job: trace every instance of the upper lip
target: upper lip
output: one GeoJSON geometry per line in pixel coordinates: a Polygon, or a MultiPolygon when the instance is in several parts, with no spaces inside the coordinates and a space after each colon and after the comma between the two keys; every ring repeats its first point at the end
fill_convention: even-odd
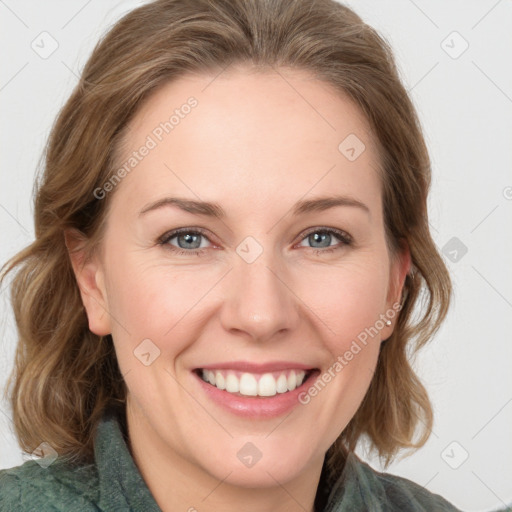
{"type": "Polygon", "coordinates": [[[242,361],[232,361],[230,362],[222,362],[205,365],[197,368],[198,369],[203,369],[212,370],[219,369],[241,371],[251,373],[260,373],[273,372],[283,370],[299,369],[300,370],[312,370],[316,367],[296,362],[284,361],[275,361],[263,363],[257,363],[242,361]]]}

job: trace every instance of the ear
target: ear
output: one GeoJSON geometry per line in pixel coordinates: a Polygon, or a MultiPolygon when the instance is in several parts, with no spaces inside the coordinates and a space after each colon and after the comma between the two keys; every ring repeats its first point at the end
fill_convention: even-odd
{"type": "Polygon", "coordinates": [[[64,233],[65,242],[75,276],[80,292],[83,304],[87,314],[89,325],[89,329],[95,334],[101,336],[107,335],[111,333],[110,317],[108,306],[107,294],[105,288],[104,271],[98,257],[94,255],[91,259],[86,259],[87,238],[80,232],[74,229],[67,229],[64,233]]]}
{"type": "Polygon", "coordinates": [[[407,275],[410,271],[412,265],[410,251],[407,241],[404,238],[401,242],[401,247],[390,264],[390,281],[386,305],[387,309],[391,308],[392,310],[394,304],[400,304],[405,281],[407,275]]]}

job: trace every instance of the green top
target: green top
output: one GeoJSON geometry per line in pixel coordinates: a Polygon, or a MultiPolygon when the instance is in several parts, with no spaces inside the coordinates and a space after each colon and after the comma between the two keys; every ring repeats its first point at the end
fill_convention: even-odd
{"type": "MultiPolygon", "coordinates": [[[[46,468],[41,461],[29,460],[20,466],[0,471],[0,512],[31,512],[60,511],[64,512],[132,511],[157,512],[161,511],[138,470],[127,446],[124,428],[113,412],[106,412],[98,426],[95,439],[95,463],[90,465],[72,466],[64,460],[57,459],[46,468]]],[[[431,493],[421,486],[409,480],[389,474],[377,472],[350,452],[342,473],[331,489],[326,489],[324,503],[317,497],[317,507],[324,512],[393,512],[460,511],[440,496],[431,493]]]]}

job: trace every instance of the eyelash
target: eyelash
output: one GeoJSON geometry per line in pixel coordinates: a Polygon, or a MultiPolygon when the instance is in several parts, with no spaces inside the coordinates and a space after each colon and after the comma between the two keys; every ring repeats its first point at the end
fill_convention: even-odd
{"type": "MultiPolygon", "coordinates": [[[[183,255],[193,255],[202,256],[207,248],[188,250],[183,250],[169,244],[170,240],[180,234],[184,233],[196,235],[201,235],[210,241],[205,231],[199,228],[181,228],[164,234],[158,239],[157,243],[176,254],[183,255]]],[[[315,233],[328,234],[334,235],[343,243],[335,246],[322,249],[311,248],[316,255],[322,254],[331,253],[342,248],[353,244],[353,239],[349,234],[343,231],[332,228],[315,228],[305,233],[300,241],[304,240],[308,236],[315,233]]]]}

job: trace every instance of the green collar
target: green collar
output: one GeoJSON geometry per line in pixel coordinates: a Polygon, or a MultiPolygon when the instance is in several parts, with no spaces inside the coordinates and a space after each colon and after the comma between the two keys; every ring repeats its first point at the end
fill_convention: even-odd
{"type": "Polygon", "coordinates": [[[105,510],[111,510],[111,506],[115,503],[117,507],[126,507],[126,510],[142,510],[146,512],[162,512],[152,495],[134,462],[127,445],[118,419],[113,412],[107,412],[98,425],[96,436],[95,451],[95,458],[98,472],[100,493],[98,506],[105,510]],[[122,498],[123,503],[119,503],[122,498]]]}

